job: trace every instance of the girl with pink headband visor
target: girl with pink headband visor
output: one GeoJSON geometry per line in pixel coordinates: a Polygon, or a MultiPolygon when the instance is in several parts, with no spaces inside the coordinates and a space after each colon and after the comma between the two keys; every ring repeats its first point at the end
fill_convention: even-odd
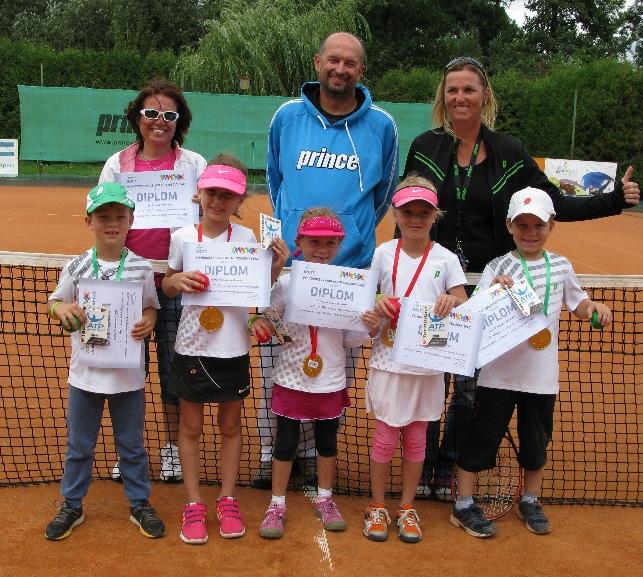
{"type": "MultiPolygon", "coordinates": [[[[286,515],[286,491],[297,450],[302,422],[312,422],[314,426],[315,446],[317,453],[318,487],[314,505],[315,513],[327,531],[343,531],[347,525],[331,495],[336,475],[337,435],[340,419],[350,402],[346,388],[346,349],[360,346],[369,338],[365,332],[304,325],[290,322],[286,326],[293,342],[286,342],[275,363],[271,410],[276,415],[277,427],[272,456],[272,498],[258,532],[266,539],[276,539],[282,537],[286,515]]],[[[319,264],[331,264],[345,235],[342,224],[333,212],[324,208],[312,208],[305,212],[299,225],[295,242],[298,254],[302,254],[304,261],[319,264]]],[[[271,309],[283,317],[289,305],[290,273],[281,276],[273,288],[271,296],[271,309]]],[[[259,337],[265,332],[274,332],[272,324],[263,316],[251,318],[250,327],[254,337],[259,337]]],[[[364,323],[374,335],[379,325],[379,318],[372,310],[363,314],[364,323]]]]}
{"type": "Polygon", "coordinates": [[[464,288],[466,279],[456,255],[430,239],[431,228],[441,215],[435,188],[431,182],[422,177],[411,175],[401,182],[392,200],[394,218],[401,232],[401,237],[382,244],[375,251],[371,269],[378,279],[379,291],[375,309],[382,321],[382,327],[374,341],[365,398],[367,411],[372,412],[376,418],[371,450],[371,481],[372,501],[365,513],[363,532],[369,540],[382,541],[387,538],[390,519],[385,503],[385,494],[390,480],[391,462],[400,439],[402,447],[402,488],[396,521],[399,539],[408,543],[418,543],[422,538],[418,516],[413,504],[425,459],[427,423],[440,420],[445,400],[444,373],[398,364],[393,359],[392,353],[401,298],[410,298],[420,303],[433,305],[435,314],[443,317],[467,298],[464,288]]]}

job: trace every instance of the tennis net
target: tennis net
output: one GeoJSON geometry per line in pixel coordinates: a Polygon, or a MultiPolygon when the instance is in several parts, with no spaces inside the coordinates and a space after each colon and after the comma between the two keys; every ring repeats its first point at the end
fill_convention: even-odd
{"type": "MultiPolygon", "coordinates": [[[[614,324],[602,331],[591,330],[588,322],[581,322],[565,312],[561,318],[559,347],[560,367],[560,392],[556,406],[554,430],[545,476],[542,500],[561,503],[614,504],[636,506],[643,505],[641,451],[643,432],[637,387],[642,381],[643,370],[636,356],[642,349],[640,321],[643,310],[643,277],[593,277],[580,275],[581,281],[591,298],[605,303],[614,311],[614,324]]],[[[70,344],[58,323],[47,316],[46,303],[69,256],[0,252],[0,487],[60,481],[63,472],[66,437],[65,411],[68,391],[67,378],[70,344]]],[[[369,495],[369,442],[373,420],[365,411],[364,396],[370,347],[352,350],[347,365],[353,384],[349,390],[352,406],[347,410],[339,435],[337,493],[369,495]]],[[[277,349],[272,346],[254,346],[251,352],[252,390],[243,407],[244,444],[239,479],[241,486],[250,484],[261,463],[261,435],[264,439],[264,459],[269,457],[270,440],[266,420],[264,376],[270,374],[277,349]]],[[[168,441],[171,427],[161,399],[155,343],[151,343],[147,389],[145,436],[152,478],[159,479],[161,450],[168,441]]],[[[219,483],[218,462],[219,436],[216,424],[216,405],[206,405],[202,450],[202,482],[219,483]]],[[[445,417],[437,426],[430,427],[428,438],[429,454],[422,483],[427,488],[423,494],[431,497],[430,485],[443,482],[432,468],[438,454],[453,454],[452,440],[444,435],[445,417]]],[[[106,411],[95,452],[94,478],[108,478],[117,459],[109,417],[106,411]]],[[[451,380],[448,386],[446,416],[452,403],[456,424],[462,415],[453,387],[466,397],[468,384],[451,380]]],[[[305,470],[315,453],[311,433],[303,431],[306,449],[301,455],[300,468],[305,470]]],[[[401,464],[399,452],[394,461],[390,492],[399,493],[401,486],[401,464]]],[[[306,480],[306,471],[293,475],[292,488],[302,487],[306,480]]],[[[455,427],[456,444],[463,432],[455,427]]],[[[154,263],[158,270],[164,270],[164,263],[154,263]]]]}

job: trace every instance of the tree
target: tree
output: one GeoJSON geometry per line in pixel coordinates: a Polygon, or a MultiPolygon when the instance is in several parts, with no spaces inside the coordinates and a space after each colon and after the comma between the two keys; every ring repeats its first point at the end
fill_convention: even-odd
{"type": "Polygon", "coordinates": [[[447,62],[456,56],[466,54],[488,60],[490,43],[502,33],[510,39],[518,32],[517,26],[509,20],[504,9],[504,0],[463,0],[456,2],[449,0],[408,0],[404,3],[393,0],[363,0],[364,15],[368,22],[372,37],[367,49],[371,63],[369,67],[369,77],[376,80],[392,68],[426,67],[432,70],[441,70],[447,62]]]}
{"type": "Polygon", "coordinates": [[[525,3],[526,8],[536,13],[527,19],[524,27],[528,43],[545,56],[574,56],[586,61],[604,58],[623,56],[626,49],[626,40],[618,33],[625,21],[624,0],[530,0],[525,3]]]}
{"type": "Polygon", "coordinates": [[[238,0],[232,0],[223,4],[219,19],[208,22],[209,29],[195,50],[185,52],[179,60],[174,75],[186,89],[235,94],[239,89],[239,78],[246,75],[250,78],[250,94],[288,96],[297,94],[302,83],[316,76],[312,61],[323,39],[332,31],[343,30],[368,38],[368,26],[358,11],[358,0],[322,0],[318,2],[307,2],[299,0],[259,0],[251,3],[238,0]]]}

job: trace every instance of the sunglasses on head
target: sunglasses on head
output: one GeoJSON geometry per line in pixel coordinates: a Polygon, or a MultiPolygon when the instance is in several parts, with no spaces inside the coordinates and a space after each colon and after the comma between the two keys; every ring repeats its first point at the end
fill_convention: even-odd
{"type": "Polygon", "coordinates": [[[473,66],[479,70],[482,74],[486,76],[486,73],[482,64],[477,60],[471,57],[458,57],[449,62],[446,66],[444,72],[445,75],[453,68],[458,65],[464,64],[473,66]]]}
{"type": "Polygon", "coordinates": [[[146,119],[155,120],[161,117],[166,121],[173,123],[177,121],[179,117],[179,113],[174,111],[160,111],[156,109],[150,108],[140,109],[140,114],[146,118],[146,119]]]}

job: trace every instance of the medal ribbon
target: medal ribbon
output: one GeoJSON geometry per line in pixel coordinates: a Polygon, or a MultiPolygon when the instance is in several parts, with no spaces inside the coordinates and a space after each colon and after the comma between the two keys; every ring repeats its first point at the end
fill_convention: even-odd
{"type": "MultiPolygon", "coordinates": [[[[115,277],[114,281],[120,281],[123,272],[125,260],[127,255],[127,249],[122,249],[118,268],[115,277]]],[[[92,249],[91,261],[92,261],[93,276],[97,279],[99,279],[99,266],[97,256],[97,251],[95,245],[92,249]]]]}
{"type": "MultiPolygon", "coordinates": [[[[549,260],[546,251],[543,251],[544,261],[545,259],[546,275],[546,283],[544,300],[543,305],[543,312],[547,316],[550,293],[551,281],[551,273],[549,260]]],[[[523,256],[518,248],[516,248],[516,252],[518,253],[521,263],[524,275],[531,288],[535,291],[534,283],[527,264],[523,256]]]]}
{"type": "Polygon", "coordinates": [[[318,336],[318,327],[314,327],[309,325],[309,332],[311,347],[311,353],[310,355],[313,360],[315,360],[317,356],[316,350],[317,352],[318,336]]]}
{"type": "MultiPolygon", "coordinates": [[[[404,297],[409,297],[425,264],[432,246],[432,241],[429,239],[426,246],[421,260],[405,292],[404,297]]],[[[402,239],[399,237],[396,247],[393,269],[392,278],[393,296],[396,292],[396,280],[400,253],[402,246],[402,239]]],[[[390,324],[391,328],[395,330],[397,323],[397,318],[394,318],[390,324]]]]}
{"type": "MultiPolygon", "coordinates": [[[[425,264],[432,246],[432,241],[429,240],[426,246],[421,260],[416,270],[414,275],[407,288],[404,295],[405,298],[410,295],[425,264]]],[[[397,243],[393,268],[392,278],[393,296],[396,292],[396,281],[399,259],[400,253],[402,246],[402,239],[400,238],[397,243]]]]}
{"type": "MultiPolygon", "coordinates": [[[[203,242],[202,240],[203,236],[202,229],[202,223],[199,223],[198,228],[198,241],[199,243],[203,242]]],[[[227,241],[225,242],[230,242],[232,233],[232,228],[231,224],[228,224],[227,231],[227,241]]]]}

